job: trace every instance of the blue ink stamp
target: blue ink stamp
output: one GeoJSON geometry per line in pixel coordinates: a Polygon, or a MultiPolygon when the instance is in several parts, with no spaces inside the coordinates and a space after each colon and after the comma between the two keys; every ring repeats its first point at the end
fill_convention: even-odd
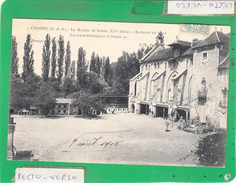
{"type": "Polygon", "coordinates": [[[206,25],[192,24],[181,24],[180,27],[180,32],[188,33],[192,33],[205,35],[209,35],[210,27],[210,25],[206,25]]]}

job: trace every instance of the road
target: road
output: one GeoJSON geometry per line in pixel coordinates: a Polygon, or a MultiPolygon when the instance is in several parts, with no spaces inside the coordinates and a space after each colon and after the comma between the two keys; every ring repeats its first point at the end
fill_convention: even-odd
{"type": "Polygon", "coordinates": [[[14,145],[17,150],[33,150],[35,159],[39,159],[39,161],[77,162],[84,163],[101,163],[124,164],[174,165],[180,166],[184,165],[193,166],[197,164],[192,152],[195,148],[196,143],[202,135],[187,132],[177,129],[175,125],[169,128],[170,132],[166,132],[165,120],[161,118],[153,118],[148,116],[126,113],[128,114],[102,115],[98,118],[88,119],[72,116],[53,118],[46,118],[38,116],[24,116],[14,115],[14,121],[16,124],[16,130],[14,136],[14,145]]]}

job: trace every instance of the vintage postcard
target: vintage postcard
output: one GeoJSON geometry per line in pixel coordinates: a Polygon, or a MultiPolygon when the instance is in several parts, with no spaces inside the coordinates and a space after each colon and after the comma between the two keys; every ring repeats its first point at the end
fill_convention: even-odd
{"type": "Polygon", "coordinates": [[[7,159],[12,160],[46,161],[88,163],[151,165],[184,166],[202,166],[225,167],[225,159],[229,67],[230,53],[230,26],[181,24],[131,23],[27,19],[13,19],[12,37],[10,95],[9,104],[9,119],[7,159]]]}

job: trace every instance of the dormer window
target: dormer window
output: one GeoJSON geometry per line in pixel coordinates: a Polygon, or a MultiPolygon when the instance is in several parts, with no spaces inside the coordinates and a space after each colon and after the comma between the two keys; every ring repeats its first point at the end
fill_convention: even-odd
{"type": "Polygon", "coordinates": [[[208,58],[208,56],[206,52],[204,53],[203,54],[203,59],[201,60],[206,61],[208,58]]]}

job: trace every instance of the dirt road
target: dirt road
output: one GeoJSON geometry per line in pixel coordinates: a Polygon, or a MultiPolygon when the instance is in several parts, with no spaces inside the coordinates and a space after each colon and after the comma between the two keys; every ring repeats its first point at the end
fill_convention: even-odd
{"type": "Polygon", "coordinates": [[[195,149],[195,145],[200,135],[179,130],[175,126],[170,128],[170,132],[165,132],[166,127],[165,122],[162,118],[152,118],[148,116],[131,114],[127,114],[105,115],[101,115],[100,118],[92,119],[88,119],[71,116],[54,118],[43,118],[39,116],[23,116],[15,115],[14,120],[16,123],[16,129],[14,139],[14,145],[17,150],[34,150],[34,158],[44,161],[75,162],[98,163],[127,164],[142,164],[165,165],[185,165],[196,166],[196,162],[191,151],[195,149]]]}

